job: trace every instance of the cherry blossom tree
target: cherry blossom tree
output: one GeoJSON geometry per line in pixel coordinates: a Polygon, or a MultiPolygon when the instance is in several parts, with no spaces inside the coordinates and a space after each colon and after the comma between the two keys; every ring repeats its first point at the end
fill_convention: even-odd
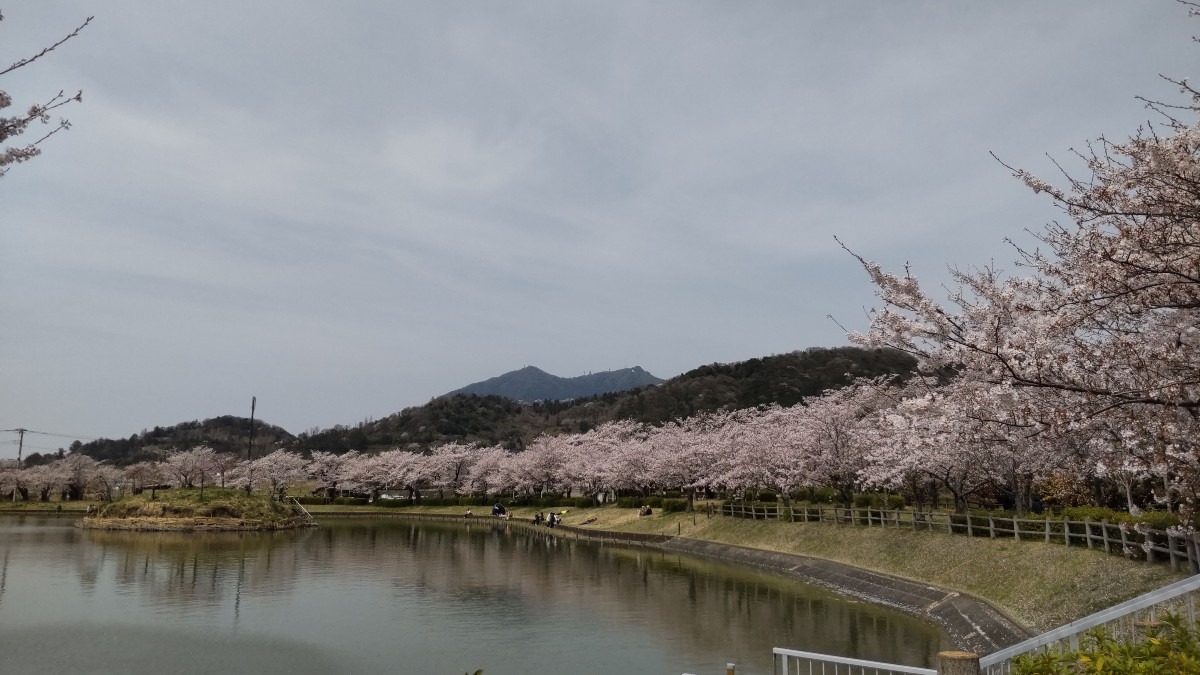
{"type": "Polygon", "coordinates": [[[306,479],[307,475],[305,460],[297,453],[280,449],[249,463],[253,466],[250,474],[257,484],[266,484],[269,488],[272,499],[283,496],[288,486],[306,479]]]}
{"type": "Polygon", "coordinates": [[[188,450],[178,450],[170,454],[163,462],[163,467],[177,486],[183,488],[192,488],[198,481],[202,488],[208,477],[214,473],[214,452],[212,448],[206,445],[201,445],[188,450]]]}
{"type": "Polygon", "coordinates": [[[476,447],[452,442],[434,448],[426,460],[426,465],[431,480],[437,486],[440,498],[444,498],[445,490],[449,489],[452,494],[456,494],[467,479],[470,467],[476,456],[476,447]]]}
{"type": "Polygon", "coordinates": [[[512,453],[499,445],[493,445],[476,451],[474,461],[469,468],[467,476],[461,489],[471,494],[485,496],[491,493],[499,493],[515,489],[515,481],[512,476],[511,465],[512,453]]]}
{"type": "Polygon", "coordinates": [[[147,487],[151,488],[151,499],[156,498],[156,490],[158,486],[170,481],[172,477],[162,462],[139,462],[125,468],[125,476],[130,482],[133,493],[139,493],[147,487]]]}
{"type": "Polygon", "coordinates": [[[59,490],[65,485],[67,477],[60,460],[51,463],[29,467],[23,470],[23,478],[26,485],[32,490],[37,491],[39,502],[49,502],[53,493],[59,490]]]}
{"type": "Polygon", "coordinates": [[[342,454],[322,451],[313,451],[307,466],[308,476],[317,481],[317,490],[324,492],[326,499],[335,497],[343,468],[349,463],[354,461],[360,456],[357,451],[352,450],[342,454]]]}
{"type": "MultiPolygon", "coordinates": [[[[27,161],[41,153],[40,144],[54,134],[70,128],[69,121],[61,118],[55,123],[51,122],[51,113],[72,102],[82,102],[82,91],[69,96],[60,90],[56,95],[32,105],[22,113],[9,117],[0,117],[0,145],[28,131],[35,123],[48,126],[49,130],[36,140],[23,146],[7,146],[0,150],[0,177],[4,176],[11,165],[27,161]]],[[[0,72],[2,76],[29,65],[51,52],[69,40],[76,37],[94,18],[89,16],[84,22],[66,36],[35,54],[18,60],[0,72]]],[[[0,111],[14,104],[12,98],[5,90],[0,90],[0,111]]]]}
{"type": "Polygon", "coordinates": [[[69,499],[80,500],[91,485],[97,470],[100,465],[98,461],[89,456],[77,453],[72,453],[60,460],[64,477],[64,489],[69,499]]]}
{"type": "MultiPolygon", "coordinates": [[[[977,391],[1028,391],[1038,404],[1022,421],[1036,438],[1105,437],[1107,427],[1127,430],[1119,445],[1137,448],[1138,460],[1133,466],[1106,456],[1105,476],[1119,465],[1131,470],[1146,460],[1163,483],[1160,498],[1168,504],[1177,499],[1190,509],[1200,493],[1200,314],[1200,183],[1200,93],[1185,82],[1175,82],[1189,101],[1182,105],[1148,104],[1161,115],[1159,123],[1145,125],[1123,142],[1100,137],[1075,157],[1082,165],[1082,177],[1064,169],[1060,186],[1018,168],[1012,173],[1036,193],[1049,196],[1068,218],[1033,233],[1040,245],[1032,251],[1013,246],[1020,276],[1007,276],[994,267],[953,272],[953,285],[945,301],[938,301],[925,290],[910,269],[897,276],[856,255],[876,287],[882,306],[874,312],[869,330],[850,339],[867,347],[893,347],[917,356],[925,372],[953,372],[957,378],[988,386],[977,391]]],[[[954,403],[941,398],[927,405],[945,409],[954,403]]]]}

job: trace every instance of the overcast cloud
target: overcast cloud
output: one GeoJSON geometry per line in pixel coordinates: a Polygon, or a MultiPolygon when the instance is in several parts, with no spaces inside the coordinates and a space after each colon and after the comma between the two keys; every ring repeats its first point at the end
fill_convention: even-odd
{"type": "MultiPolygon", "coordinates": [[[[1194,75],[1199,21],[1171,0],[1086,0],[979,2],[311,2],[307,0],[178,2],[17,0],[2,8],[0,62],[29,56],[95,13],[93,25],[48,57],[0,79],[19,110],[60,90],[84,90],[83,103],[64,109],[74,128],[47,141],[43,155],[0,180],[0,427],[118,438],[150,427],[227,414],[247,415],[256,395],[259,417],[294,432],[378,418],[476,381],[531,364],[563,377],[639,365],[664,379],[703,364],[847,343],[830,313],[849,329],[863,329],[875,296],[864,272],[833,238],[897,271],[909,260],[922,278],[944,279],[946,266],[1012,261],[1003,239],[1058,217],[1053,205],[1025,189],[988,155],[1052,176],[1051,162],[1102,133],[1123,139],[1151,115],[1134,96],[1177,100],[1175,89],[1157,77],[1194,75]]],[[[26,452],[66,446],[68,438],[26,436],[26,452]]],[[[16,456],[15,435],[0,434],[0,457],[16,456]]]]}

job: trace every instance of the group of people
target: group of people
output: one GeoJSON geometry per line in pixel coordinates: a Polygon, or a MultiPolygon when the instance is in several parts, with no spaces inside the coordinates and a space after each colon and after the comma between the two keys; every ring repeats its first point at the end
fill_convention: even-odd
{"type": "Polygon", "coordinates": [[[535,514],[533,519],[533,523],[536,527],[545,523],[547,527],[552,528],[561,523],[561,515],[566,513],[565,510],[560,513],[551,512],[547,515],[543,515],[540,511],[535,514]]]}
{"type": "Polygon", "coordinates": [[[652,515],[652,509],[648,505],[644,505],[639,508],[638,515],[639,517],[643,517],[652,515]]]}
{"type": "MultiPolygon", "coordinates": [[[[566,509],[559,512],[552,512],[544,515],[540,510],[533,516],[532,523],[536,526],[545,525],[551,529],[562,523],[562,516],[566,514],[566,509]]],[[[506,508],[499,501],[492,506],[491,515],[494,517],[507,520],[510,516],[506,508]]],[[[644,505],[638,515],[650,515],[650,508],[644,505]]],[[[595,523],[597,518],[593,516],[580,523],[584,525],[595,523]]],[[[473,518],[472,509],[468,509],[464,515],[464,518],[473,518]]]]}

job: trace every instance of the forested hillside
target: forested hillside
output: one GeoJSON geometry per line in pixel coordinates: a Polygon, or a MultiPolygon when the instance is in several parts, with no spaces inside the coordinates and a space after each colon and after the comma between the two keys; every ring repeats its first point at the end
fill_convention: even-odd
{"type": "MultiPolygon", "coordinates": [[[[72,452],[80,452],[99,460],[108,460],[120,466],[140,461],[159,460],[173,449],[188,449],[204,443],[219,452],[235,452],[245,456],[249,441],[250,419],[236,416],[221,416],[201,421],[185,422],[166,427],[158,427],[133,434],[127,439],[100,439],[84,443],[77,442],[71,446],[72,452]]],[[[255,455],[273,450],[277,447],[294,447],[296,438],[286,430],[259,420],[254,421],[254,439],[255,455]]]]}
{"type": "MultiPolygon", "coordinates": [[[[915,360],[898,351],[842,347],[829,349],[815,348],[734,363],[705,365],[658,385],[565,401],[520,402],[494,395],[459,394],[437,398],[422,406],[411,407],[381,419],[292,434],[284,429],[260,422],[255,423],[255,447],[263,451],[280,447],[293,450],[364,451],[397,447],[420,451],[451,441],[501,446],[519,451],[540,434],[580,433],[617,418],[654,424],[711,411],[752,407],[773,402],[787,407],[827,389],[843,386],[855,378],[890,374],[907,375],[915,366],[915,360]]],[[[147,430],[123,440],[102,439],[77,446],[77,450],[95,458],[123,464],[154,458],[173,448],[186,449],[205,442],[217,451],[245,453],[249,434],[249,419],[227,416],[147,430]]]]}
{"type": "Polygon", "coordinates": [[[915,366],[915,360],[898,351],[843,347],[830,349],[816,348],[735,363],[706,365],[655,386],[561,402],[520,403],[501,397],[462,394],[438,398],[423,406],[409,408],[388,417],[351,428],[337,428],[299,436],[296,448],[336,450],[399,447],[418,449],[451,441],[501,445],[517,451],[542,433],[580,433],[613,419],[629,419],[654,424],[723,408],[734,409],[773,403],[789,406],[860,377],[890,374],[907,375],[915,366]]]}

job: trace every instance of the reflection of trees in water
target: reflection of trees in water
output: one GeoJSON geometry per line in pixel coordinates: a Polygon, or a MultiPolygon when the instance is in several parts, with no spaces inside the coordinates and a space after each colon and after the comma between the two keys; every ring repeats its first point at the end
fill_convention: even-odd
{"type": "Polygon", "coordinates": [[[273,569],[295,570],[303,548],[293,545],[301,539],[303,532],[228,533],[135,532],[87,530],[86,537],[94,546],[78,547],[90,552],[88,570],[80,572],[94,575],[103,564],[111,565],[118,586],[135,587],[147,598],[178,607],[193,605],[209,606],[219,604],[229,597],[252,591],[263,594],[290,593],[295,589],[297,575],[289,573],[273,573],[273,569]]]}
{"type": "Polygon", "coordinates": [[[438,593],[441,601],[463,603],[465,610],[501,612],[505,620],[521,621],[527,611],[582,612],[635,629],[670,633],[670,641],[688,645],[736,644],[744,653],[769,654],[772,646],[783,646],[919,664],[943,646],[941,632],[932,625],[896,611],[865,603],[850,601],[828,591],[769,574],[660,551],[596,545],[518,529],[494,528],[490,523],[469,527],[399,523],[390,528],[368,530],[365,524],[343,530],[342,525],[333,525],[328,536],[342,543],[331,548],[350,558],[367,551],[367,560],[381,563],[373,570],[399,585],[414,586],[438,593]]]}
{"type": "Polygon", "coordinates": [[[865,603],[851,602],[827,591],[762,572],[661,551],[597,545],[485,522],[468,526],[388,521],[331,521],[314,530],[279,533],[143,533],[86,531],[85,538],[94,545],[70,547],[81,577],[95,577],[109,567],[118,585],[132,588],[152,601],[193,611],[230,601],[235,612],[247,598],[299,593],[324,579],[336,583],[384,583],[399,602],[415,593],[430,594],[438,606],[467,616],[492,615],[500,621],[524,622],[530,618],[582,613],[622,629],[655,632],[679,650],[699,645],[736,645],[739,652],[761,658],[775,645],[918,664],[941,647],[940,632],[931,625],[895,611],[865,603]]]}

